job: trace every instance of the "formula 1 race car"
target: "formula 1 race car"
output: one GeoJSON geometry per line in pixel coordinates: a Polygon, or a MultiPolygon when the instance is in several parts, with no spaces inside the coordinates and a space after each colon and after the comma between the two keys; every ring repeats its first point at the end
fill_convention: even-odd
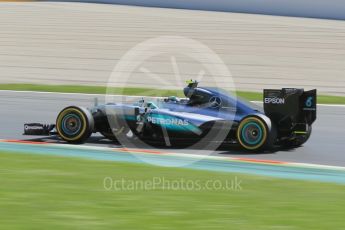
{"type": "Polygon", "coordinates": [[[55,124],[46,125],[37,123],[31,123],[25,124],[24,135],[57,135],[63,140],[70,143],[83,143],[94,133],[99,132],[105,137],[111,140],[128,143],[139,141],[146,144],[157,143],[163,143],[169,147],[186,143],[190,144],[201,143],[225,143],[236,144],[250,151],[257,151],[271,148],[274,146],[297,147],[305,143],[311,135],[313,123],[316,119],[316,90],[306,91],[294,88],[272,89],[264,89],[263,112],[255,106],[220,89],[199,87],[198,82],[190,80],[183,90],[185,98],[170,97],[159,99],[155,102],[142,100],[131,104],[121,103],[123,104],[112,103],[100,105],[96,105],[89,109],[76,106],[70,106],[62,110],[58,115],[55,124]]]}

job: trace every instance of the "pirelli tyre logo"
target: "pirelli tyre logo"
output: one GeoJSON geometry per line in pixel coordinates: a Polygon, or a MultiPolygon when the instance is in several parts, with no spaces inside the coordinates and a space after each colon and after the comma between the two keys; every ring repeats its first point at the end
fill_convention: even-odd
{"type": "Polygon", "coordinates": [[[285,104],[285,99],[283,98],[265,98],[264,101],[265,104],[285,104]]]}
{"type": "Polygon", "coordinates": [[[189,124],[187,120],[185,120],[172,118],[168,118],[152,117],[151,118],[150,116],[146,119],[150,122],[154,124],[161,125],[171,125],[188,126],[189,124]]]}

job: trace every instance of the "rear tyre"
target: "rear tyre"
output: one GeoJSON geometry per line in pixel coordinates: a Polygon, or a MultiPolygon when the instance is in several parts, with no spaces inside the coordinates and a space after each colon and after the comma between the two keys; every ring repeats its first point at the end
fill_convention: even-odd
{"type": "Polygon", "coordinates": [[[56,121],[56,127],[58,135],[65,141],[75,144],[76,143],[82,143],[91,136],[93,131],[94,123],[93,117],[89,110],[81,107],[72,106],[64,108],[59,114],[56,121]]]}
{"type": "Polygon", "coordinates": [[[237,130],[237,138],[240,145],[245,149],[251,151],[258,151],[263,149],[264,147],[269,148],[273,145],[273,140],[272,136],[270,136],[271,133],[267,125],[263,120],[258,117],[254,116],[248,116],[241,121],[237,130]]]}

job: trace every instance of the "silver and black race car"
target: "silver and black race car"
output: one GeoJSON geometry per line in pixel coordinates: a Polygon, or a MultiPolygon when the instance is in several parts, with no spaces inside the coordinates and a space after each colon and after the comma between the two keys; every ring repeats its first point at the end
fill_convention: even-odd
{"type": "Polygon", "coordinates": [[[258,107],[221,89],[206,87],[199,87],[197,81],[189,81],[183,91],[186,98],[169,97],[152,101],[139,100],[135,103],[128,104],[124,103],[112,103],[100,105],[96,105],[91,108],[85,108],[77,106],[70,106],[64,109],[58,114],[55,124],[48,125],[36,123],[25,124],[24,135],[56,135],[66,142],[73,143],[83,143],[94,133],[98,132],[108,139],[120,142],[125,145],[132,145],[138,147],[138,143],[144,143],[148,145],[157,144],[163,144],[168,146],[187,145],[194,145],[201,148],[206,148],[209,143],[221,144],[226,143],[239,145],[248,151],[259,151],[272,148],[274,146],[297,147],[305,143],[311,135],[313,123],[316,119],[316,107],[317,103],[316,90],[306,91],[294,88],[272,89],[264,89],[263,112],[258,107]]]}

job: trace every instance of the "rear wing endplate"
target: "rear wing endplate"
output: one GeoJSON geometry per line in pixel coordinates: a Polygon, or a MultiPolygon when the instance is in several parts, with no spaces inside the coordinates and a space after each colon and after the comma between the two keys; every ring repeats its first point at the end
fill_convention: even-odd
{"type": "Polygon", "coordinates": [[[264,89],[264,110],[266,115],[271,118],[272,121],[279,125],[279,124],[294,123],[292,124],[301,123],[305,123],[310,125],[316,120],[317,102],[317,90],[315,89],[308,91],[304,91],[304,89],[288,88],[278,89],[264,89]]]}

